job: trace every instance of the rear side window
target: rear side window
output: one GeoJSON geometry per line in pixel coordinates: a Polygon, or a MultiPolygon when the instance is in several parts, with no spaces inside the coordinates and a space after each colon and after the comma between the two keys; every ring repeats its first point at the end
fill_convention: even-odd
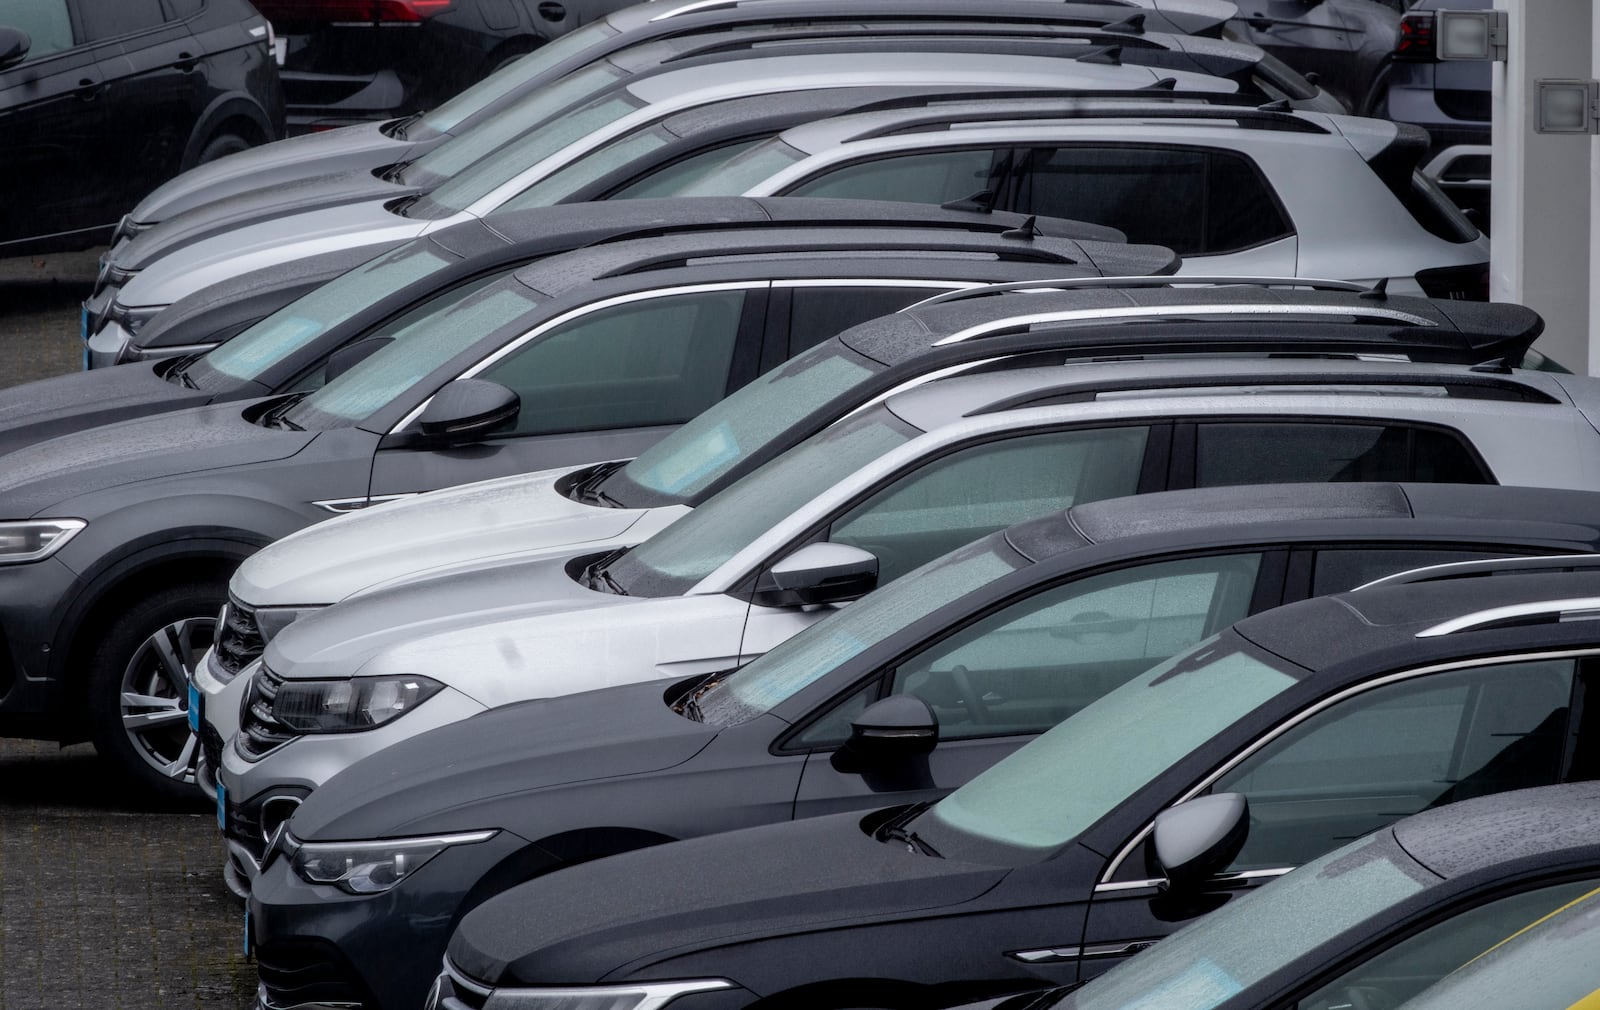
{"type": "Polygon", "coordinates": [[[1392,574],[1430,566],[1504,557],[1523,552],[1513,549],[1484,551],[1438,548],[1399,549],[1379,547],[1321,550],[1316,552],[1312,596],[1322,596],[1347,591],[1392,574]]]}
{"type": "Polygon", "coordinates": [[[1220,422],[1196,426],[1195,476],[1197,488],[1272,483],[1368,481],[1409,481],[1480,484],[1495,483],[1457,434],[1403,425],[1355,424],[1306,422],[1220,422]]]}
{"type": "Polygon", "coordinates": [[[71,48],[74,42],[70,17],[64,0],[0,0],[0,24],[16,28],[26,33],[32,42],[26,60],[32,60],[71,48]]]}
{"type": "Polygon", "coordinates": [[[99,42],[138,33],[164,24],[166,17],[159,0],[118,0],[107,2],[80,3],[80,13],[89,43],[99,42]]]}
{"type": "Polygon", "coordinates": [[[917,203],[941,204],[959,200],[994,188],[998,171],[995,151],[987,149],[934,152],[887,158],[848,166],[796,186],[784,195],[841,198],[886,200],[917,203]]]}
{"type": "Polygon", "coordinates": [[[1073,146],[1033,152],[1029,171],[1021,178],[1017,208],[1025,212],[1092,222],[1123,230],[1131,242],[1165,245],[1182,254],[1220,254],[1260,245],[1292,234],[1292,229],[1267,184],[1251,162],[1241,156],[1224,152],[1163,148],[1073,146]]]}
{"type": "Polygon", "coordinates": [[[866,287],[793,288],[788,345],[790,357],[862,322],[896,312],[913,303],[937,293],[928,289],[901,287],[870,288],[866,287]]]}

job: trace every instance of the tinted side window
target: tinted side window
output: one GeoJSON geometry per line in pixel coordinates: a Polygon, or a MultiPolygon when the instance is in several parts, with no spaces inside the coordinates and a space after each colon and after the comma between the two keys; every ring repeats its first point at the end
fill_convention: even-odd
{"type": "Polygon", "coordinates": [[[140,32],[163,24],[166,19],[159,0],[122,0],[94,2],[79,4],[80,13],[89,42],[99,42],[140,32]]]}
{"type": "Polygon", "coordinates": [[[900,287],[888,288],[842,287],[796,288],[792,291],[788,348],[790,357],[861,322],[896,312],[915,302],[938,293],[930,289],[900,287]]]}
{"type": "Polygon", "coordinates": [[[667,296],[596,311],[554,331],[486,370],[478,377],[500,383],[520,393],[521,406],[515,429],[516,434],[535,434],[682,423],[725,396],[745,298],[744,291],[718,291],[667,296]]]}
{"type": "Polygon", "coordinates": [[[205,5],[205,0],[165,0],[170,20],[182,20],[193,16],[201,12],[205,5]]]}
{"type": "Polygon", "coordinates": [[[0,24],[16,28],[28,34],[31,44],[27,57],[29,61],[71,48],[74,44],[72,25],[65,0],[0,0],[0,24]]]}
{"type": "Polygon", "coordinates": [[[1030,170],[1022,179],[1019,210],[1098,223],[1123,230],[1130,242],[1162,244],[1184,254],[1220,253],[1258,245],[1293,232],[1259,173],[1241,156],[1217,152],[1129,147],[1070,147],[1034,152],[1030,170]]]}
{"type": "Polygon", "coordinates": [[[1439,549],[1395,549],[1373,547],[1321,550],[1316,552],[1312,591],[1315,596],[1328,595],[1349,590],[1391,574],[1436,565],[1503,557],[1521,551],[1478,551],[1439,549]]]}
{"type": "Polygon", "coordinates": [[[939,717],[941,739],[1043,732],[1135,675],[1247,615],[1261,556],[1250,554],[1163,562],[1093,576],[1050,589],[979,621],[896,668],[892,693],[911,693],[927,701],[939,717]]]}
{"type": "Polygon", "coordinates": [[[1215,487],[1279,482],[1420,481],[1482,484],[1492,482],[1457,435],[1407,426],[1300,422],[1221,422],[1198,424],[1196,431],[1196,487],[1215,487]]]}
{"type": "Polygon", "coordinates": [[[1015,522],[1048,514],[1076,503],[1136,493],[1148,434],[1145,427],[1116,428],[1042,433],[968,447],[939,459],[900,479],[839,519],[834,525],[830,540],[867,549],[879,558],[881,583],[886,583],[937,556],[1015,522]]]}
{"type": "Polygon", "coordinates": [[[995,186],[996,152],[988,149],[958,151],[943,151],[886,158],[847,166],[805,182],[787,191],[785,195],[887,200],[902,202],[941,204],[962,199],[995,186]]]}
{"type": "Polygon", "coordinates": [[[1235,868],[1296,865],[1412,813],[1473,797],[1558,782],[1565,743],[1575,666],[1571,659],[1502,664],[1424,676],[1366,691],[1315,715],[1278,738],[1217,782],[1213,790],[1245,793],[1251,807],[1251,829],[1235,868]]]}

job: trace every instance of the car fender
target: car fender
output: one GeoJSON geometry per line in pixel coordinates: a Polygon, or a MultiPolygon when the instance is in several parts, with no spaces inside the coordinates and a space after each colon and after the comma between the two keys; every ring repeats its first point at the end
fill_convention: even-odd
{"type": "Polygon", "coordinates": [[[220,125],[232,118],[243,118],[249,120],[267,143],[275,138],[277,133],[267,112],[248,94],[236,91],[223,94],[214,99],[200,115],[185,147],[181,164],[186,169],[194,167],[202,150],[220,125]]]}

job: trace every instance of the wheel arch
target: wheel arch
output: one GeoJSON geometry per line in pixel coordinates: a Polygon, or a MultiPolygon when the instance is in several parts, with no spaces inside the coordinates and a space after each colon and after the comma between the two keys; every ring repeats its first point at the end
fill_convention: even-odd
{"type": "Polygon", "coordinates": [[[264,144],[274,139],[274,131],[270,118],[255,100],[246,94],[235,92],[220,96],[213,100],[201,114],[191,132],[183,152],[181,167],[185,171],[196,166],[200,154],[211,140],[223,133],[231,126],[254,145],[264,144]]]}

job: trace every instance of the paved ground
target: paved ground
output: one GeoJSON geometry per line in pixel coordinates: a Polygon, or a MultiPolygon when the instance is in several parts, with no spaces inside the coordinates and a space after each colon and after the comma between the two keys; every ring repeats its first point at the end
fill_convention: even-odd
{"type": "MultiPolygon", "coordinates": [[[[194,808],[153,812],[135,808],[111,786],[91,747],[0,740],[0,1010],[239,1009],[249,1007],[255,972],[240,954],[242,911],[222,889],[216,823],[198,797],[194,808]]],[[[78,305],[93,277],[96,252],[69,256],[0,261],[0,387],[79,369],[78,305]]]]}

